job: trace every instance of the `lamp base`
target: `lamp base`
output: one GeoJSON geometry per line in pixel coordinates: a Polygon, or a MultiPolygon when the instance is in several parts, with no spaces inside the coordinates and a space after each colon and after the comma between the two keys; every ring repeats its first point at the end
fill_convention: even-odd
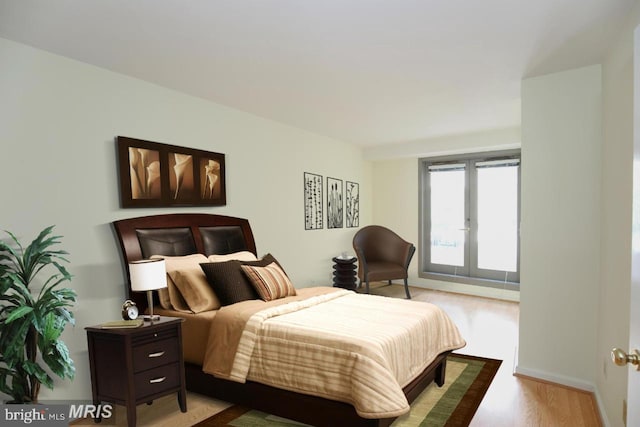
{"type": "Polygon", "coordinates": [[[144,315],[143,318],[145,321],[149,321],[152,322],[160,319],[160,315],[154,315],[153,310],[153,297],[152,292],[151,290],[147,290],[147,297],[150,315],[144,315]]]}

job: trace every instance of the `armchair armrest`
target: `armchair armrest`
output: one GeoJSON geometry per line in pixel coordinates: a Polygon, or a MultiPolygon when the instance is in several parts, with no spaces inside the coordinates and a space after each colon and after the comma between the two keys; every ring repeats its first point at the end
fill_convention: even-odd
{"type": "Polygon", "coordinates": [[[360,279],[362,279],[366,277],[368,270],[368,269],[363,249],[359,246],[354,246],[354,250],[355,250],[358,261],[358,270],[359,274],[358,275],[360,279]]]}
{"type": "Polygon", "coordinates": [[[404,265],[405,269],[408,270],[409,265],[411,261],[416,249],[414,245],[412,244],[410,244],[408,253],[406,257],[406,262],[404,265]]]}
{"type": "Polygon", "coordinates": [[[396,240],[392,242],[393,244],[393,249],[388,251],[387,250],[388,257],[393,257],[393,259],[389,259],[389,261],[392,261],[400,265],[402,265],[406,268],[409,264],[413,256],[415,251],[415,247],[412,243],[402,240],[396,240]]]}

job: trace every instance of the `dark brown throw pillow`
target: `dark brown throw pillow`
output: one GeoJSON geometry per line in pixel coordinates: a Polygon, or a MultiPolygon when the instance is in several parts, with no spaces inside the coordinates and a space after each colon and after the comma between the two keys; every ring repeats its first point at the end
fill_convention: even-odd
{"type": "Polygon", "coordinates": [[[254,287],[242,270],[241,265],[264,267],[274,262],[278,263],[271,254],[267,254],[261,259],[257,261],[239,261],[235,260],[223,262],[200,263],[200,265],[210,285],[219,299],[222,306],[233,304],[242,301],[256,299],[260,299],[254,287]]]}

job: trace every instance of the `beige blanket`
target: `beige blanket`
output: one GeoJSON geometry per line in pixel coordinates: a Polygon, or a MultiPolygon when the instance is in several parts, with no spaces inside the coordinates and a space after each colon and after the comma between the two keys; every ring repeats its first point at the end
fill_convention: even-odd
{"type": "Polygon", "coordinates": [[[463,347],[465,343],[455,326],[444,312],[432,304],[368,295],[361,295],[348,291],[329,288],[306,288],[294,299],[273,304],[249,301],[225,307],[214,317],[203,370],[218,377],[240,382],[250,380],[293,391],[350,403],[363,418],[385,418],[398,416],[408,411],[409,405],[401,389],[419,374],[442,352],[463,347]]]}

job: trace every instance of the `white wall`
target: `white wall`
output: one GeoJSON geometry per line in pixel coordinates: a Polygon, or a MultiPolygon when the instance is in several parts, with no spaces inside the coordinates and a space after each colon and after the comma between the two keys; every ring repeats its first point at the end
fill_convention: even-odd
{"type": "Polygon", "coordinates": [[[63,335],[78,369],[74,383],[57,381],[55,393],[43,388],[41,398],[85,399],[91,396],[84,327],[119,318],[124,292],[124,280],[119,251],[110,223],[116,219],[160,213],[198,211],[249,218],[254,231],[259,255],[270,251],[279,259],[297,286],[330,284],[332,257],[350,248],[354,229],[304,231],[303,175],[305,171],[360,183],[361,224],[371,222],[371,166],[362,159],[362,150],[351,145],[296,129],[108,71],[0,39],[0,143],[2,147],[2,204],[0,208],[0,228],[10,230],[29,242],[45,226],[56,224],[55,231],[63,236],[63,247],[70,252],[70,271],[75,276],[71,284],[79,296],[75,311],[78,324],[63,335]],[[114,138],[118,135],[225,153],[227,172],[227,205],[223,207],[167,209],[119,209],[116,155],[114,138]]]}
{"type": "Polygon", "coordinates": [[[414,243],[418,249],[410,265],[409,272],[409,281],[411,285],[432,289],[512,300],[519,300],[519,293],[514,291],[420,278],[418,274],[419,258],[421,254],[419,243],[419,158],[431,156],[518,148],[520,144],[520,128],[508,128],[469,134],[446,137],[389,146],[372,147],[365,149],[365,158],[373,160],[373,222],[391,228],[405,239],[414,243]]]}
{"type": "Polygon", "coordinates": [[[604,412],[613,426],[622,426],[622,402],[627,396],[627,369],[615,367],[610,361],[610,352],[613,347],[626,348],[629,338],[629,311],[631,273],[632,175],[633,145],[633,30],[640,22],[640,4],[637,4],[621,32],[620,38],[611,48],[603,64],[603,119],[604,141],[602,153],[602,196],[601,283],[599,297],[599,317],[597,351],[596,381],[604,412]]]}
{"type": "Polygon", "coordinates": [[[463,134],[450,135],[403,143],[382,145],[365,148],[364,153],[365,159],[375,161],[384,161],[392,159],[407,158],[433,157],[437,156],[470,153],[468,152],[492,151],[520,148],[520,127],[511,127],[509,128],[495,129],[463,134]]]}
{"type": "Polygon", "coordinates": [[[602,112],[601,67],[598,65],[524,80],[522,84],[522,101],[521,248],[521,275],[520,338],[518,372],[570,385],[594,389],[595,378],[597,318],[599,285],[600,239],[602,112]]]}

